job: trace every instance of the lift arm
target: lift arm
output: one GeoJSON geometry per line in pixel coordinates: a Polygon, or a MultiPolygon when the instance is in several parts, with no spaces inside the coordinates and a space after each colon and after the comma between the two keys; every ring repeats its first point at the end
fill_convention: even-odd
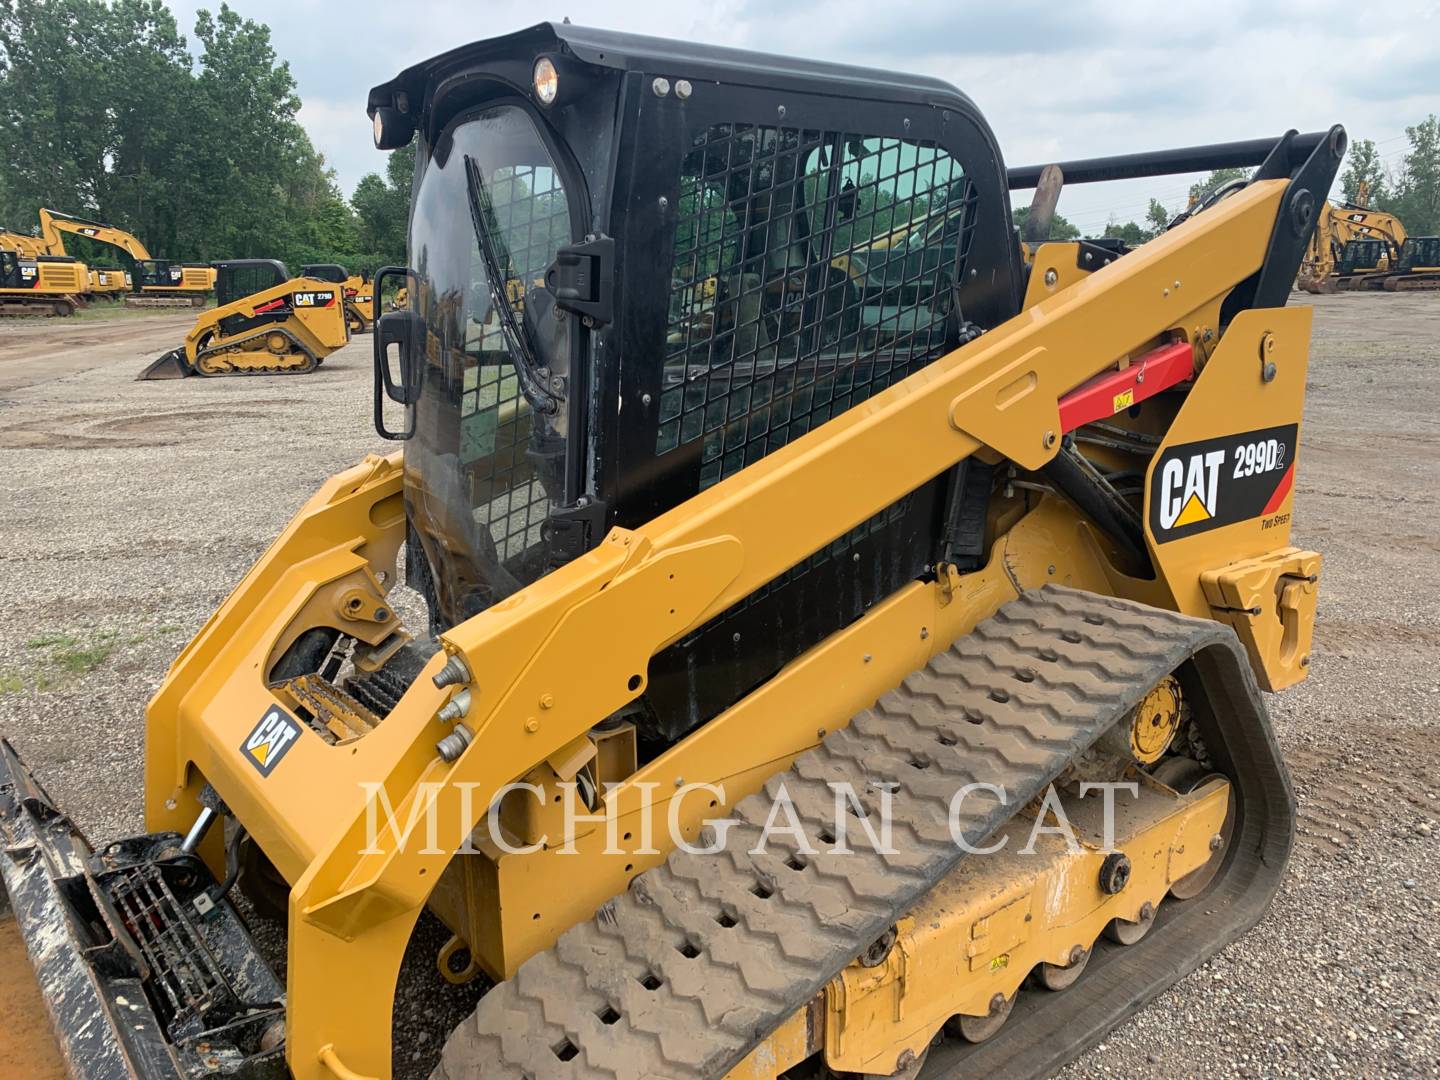
{"type": "Polygon", "coordinates": [[[148,248],[133,234],[104,223],[90,221],[42,207],[39,212],[44,253],[52,255],[66,255],[62,234],[66,232],[78,235],[120,248],[137,260],[151,259],[148,248]]]}

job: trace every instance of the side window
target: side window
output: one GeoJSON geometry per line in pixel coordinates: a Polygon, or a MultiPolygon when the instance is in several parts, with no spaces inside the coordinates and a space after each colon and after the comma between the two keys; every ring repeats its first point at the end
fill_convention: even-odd
{"type": "Polygon", "coordinates": [[[656,446],[657,456],[702,439],[700,487],[710,486],[936,359],[945,349],[952,289],[966,261],[975,215],[973,189],[956,160],[931,143],[836,132],[720,123],[697,136],[682,164],[656,446]]]}

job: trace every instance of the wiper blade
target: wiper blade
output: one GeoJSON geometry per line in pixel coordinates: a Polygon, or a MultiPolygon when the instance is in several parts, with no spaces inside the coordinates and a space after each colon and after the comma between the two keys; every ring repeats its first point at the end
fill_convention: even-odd
{"type": "MultiPolygon", "coordinates": [[[[500,329],[515,367],[521,393],[536,412],[543,415],[554,415],[559,409],[560,403],[539,375],[535,349],[523,320],[518,318],[506,294],[505,275],[497,245],[499,230],[490,196],[478,164],[473,157],[467,154],[464,158],[472,223],[485,267],[488,291],[500,325],[500,329]]],[[[507,250],[505,262],[509,262],[507,250]]]]}

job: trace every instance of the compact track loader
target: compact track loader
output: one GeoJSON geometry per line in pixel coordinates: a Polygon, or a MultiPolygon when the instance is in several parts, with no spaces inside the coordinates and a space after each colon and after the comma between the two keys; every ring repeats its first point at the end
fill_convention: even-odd
{"type": "Polygon", "coordinates": [[[193,376],[305,374],[318,368],[327,355],[346,344],[349,336],[341,289],[327,282],[306,277],[291,278],[283,264],[274,260],[232,260],[215,264],[217,307],[202,313],[180,347],[163,354],[141,373],[139,380],[173,379],[193,376]]]}
{"type": "Polygon", "coordinates": [[[1137,249],[1041,242],[1024,258],[1010,195],[1041,185],[1042,168],[1007,168],[976,105],[943,81],[548,24],[442,54],[373,89],[368,106],[381,150],[419,140],[407,267],[377,271],[407,302],[375,323],[374,424],[398,451],[369,457],[323,484],[174,663],[147,711],[146,835],[91,849],[8,749],[0,805],[0,869],[76,1071],[337,1080],[390,1077],[397,980],[407,954],[485,992],[445,1046],[436,1077],[1038,1076],[1053,1070],[1255,923],[1275,896],[1293,840],[1293,792],[1261,697],[1306,675],[1321,556],[1289,544],[1312,312],[1285,302],[1346,144],[1343,130],[1050,165],[1030,221],[1051,212],[1063,184],[1251,166],[1250,180],[1137,249]],[[286,983],[272,977],[232,905],[234,887],[285,919],[286,983]],[[438,951],[412,934],[427,907],[453,935],[438,951]]]}
{"type": "Polygon", "coordinates": [[[301,267],[301,276],[330,282],[342,286],[348,326],[351,334],[367,333],[372,330],[374,319],[373,295],[371,291],[369,272],[352,274],[341,264],[310,264],[301,267]]]}

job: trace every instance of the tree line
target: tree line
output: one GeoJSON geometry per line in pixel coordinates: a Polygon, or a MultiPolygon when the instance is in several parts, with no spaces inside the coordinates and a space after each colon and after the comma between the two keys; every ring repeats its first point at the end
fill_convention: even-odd
{"type": "MultiPolygon", "coordinates": [[[[1340,197],[1346,202],[1360,202],[1363,184],[1368,206],[1397,215],[1411,236],[1440,236],[1440,118],[1433,114],[1417,124],[1406,128],[1407,147],[1397,168],[1388,168],[1378,153],[1374,141],[1366,139],[1352,143],[1340,181],[1340,197]]],[[[1152,197],[1143,222],[1110,220],[1102,235],[1121,239],[1133,246],[1157,236],[1183,207],[1168,208],[1159,200],[1152,197]]],[[[1248,170],[1222,169],[1189,188],[1187,204],[1200,200],[1226,182],[1249,175],[1248,170]]],[[[1072,227],[1073,237],[1078,237],[1080,232],[1072,227]]]]}
{"type": "MultiPolygon", "coordinates": [[[[193,48],[161,0],[0,0],[0,226],[31,233],[41,206],[110,223],[136,234],[158,258],[204,262],[225,258],[279,258],[294,272],[305,262],[340,262],[354,271],[404,261],[413,149],[391,153],[384,175],[366,175],[348,200],[297,118],[301,103],[289,65],[276,55],[268,26],[242,17],[227,5],[196,13],[193,48]]],[[[67,251],[101,265],[123,261],[119,250],[67,235],[67,251]]]]}

